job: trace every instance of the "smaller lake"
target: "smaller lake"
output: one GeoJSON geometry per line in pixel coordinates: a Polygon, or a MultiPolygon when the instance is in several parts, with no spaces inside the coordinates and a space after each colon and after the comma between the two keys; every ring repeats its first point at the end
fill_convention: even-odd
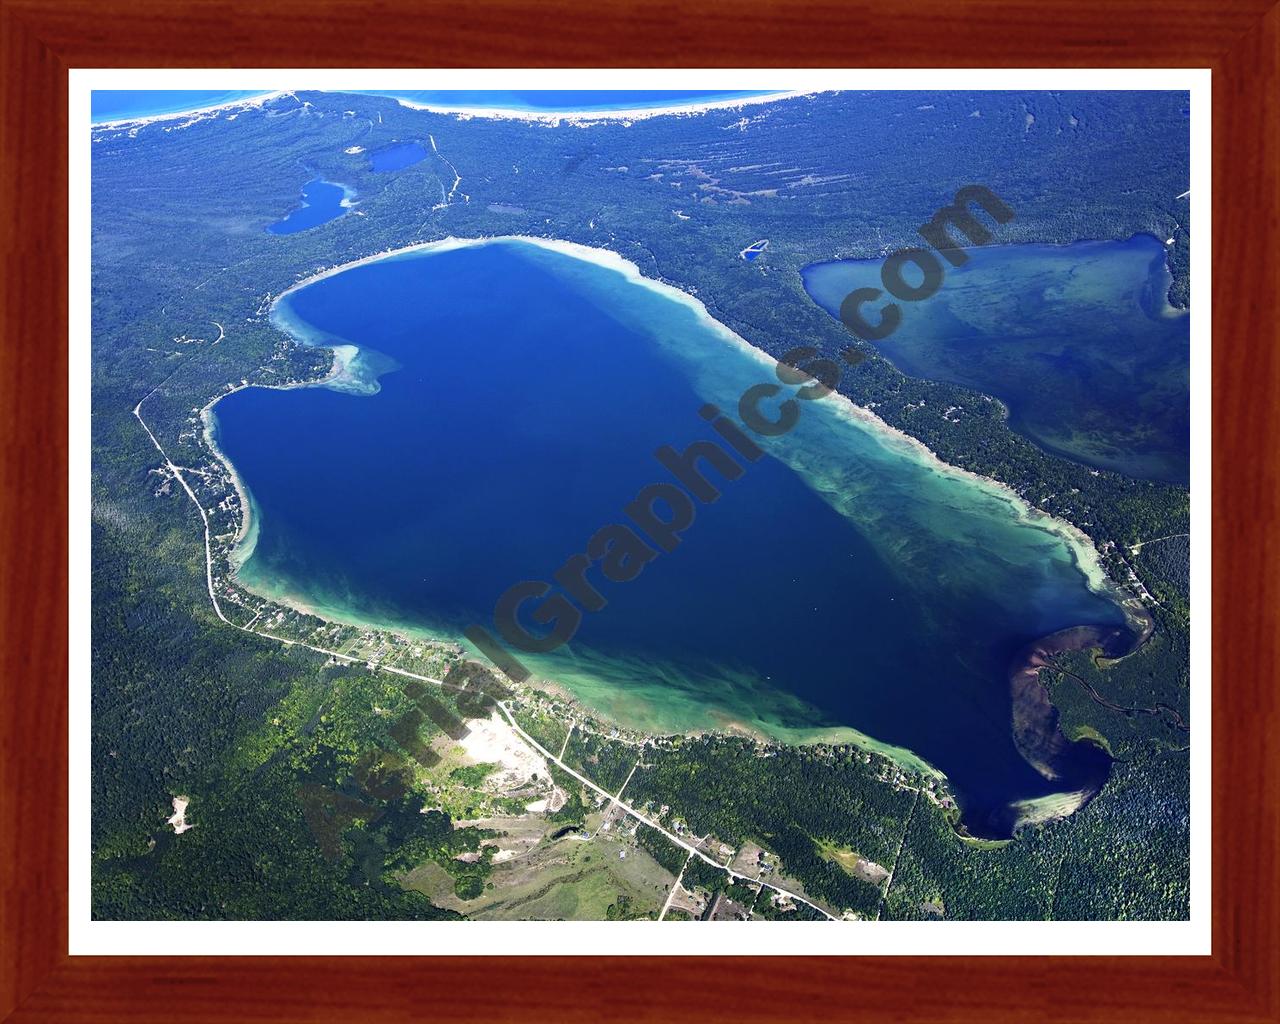
{"type": "Polygon", "coordinates": [[[398,142],[369,153],[372,172],[391,172],[411,166],[422,161],[429,154],[423,146],[415,142],[398,142]]]}
{"type": "Polygon", "coordinates": [[[316,227],[338,218],[347,212],[352,194],[344,186],[316,178],[304,185],[302,192],[302,204],[281,220],[269,226],[266,230],[270,233],[279,235],[290,234],[316,227]]]}
{"type": "MultiPolygon", "coordinates": [[[[902,325],[876,348],[905,374],[963,385],[1000,399],[1009,410],[1010,426],[1050,453],[1134,477],[1184,484],[1189,481],[1189,314],[1167,304],[1170,282],[1163,243],[1147,234],[1123,241],[1086,241],[1064,246],[1027,244],[971,248],[967,264],[947,270],[939,291],[919,303],[902,303],[902,325]]],[[[817,303],[838,319],[841,301],[854,287],[880,287],[881,259],[821,262],[802,269],[804,288],[817,303]]]]}

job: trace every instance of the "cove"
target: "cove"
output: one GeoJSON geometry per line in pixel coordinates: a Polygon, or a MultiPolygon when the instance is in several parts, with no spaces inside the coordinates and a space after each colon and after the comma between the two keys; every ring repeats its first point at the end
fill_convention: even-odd
{"type": "MultiPolygon", "coordinates": [[[[1167,304],[1170,279],[1163,243],[1148,234],[1121,241],[1086,241],[1064,246],[1024,244],[970,248],[963,267],[947,266],[941,289],[924,301],[902,304],[902,325],[876,347],[905,374],[963,385],[1000,399],[1008,409],[1010,426],[1045,450],[1085,464],[1134,476],[1187,485],[1189,478],[1189,315],[1167,304]]],[[[801,271],[805,290],[820,305],[838,319],[841,300],[855,287],[880,287],[881,260],[844,260],[812,264],[801,271]]]]}
{"type": "Polygon", "coordinates": [[[308,182],[302,189],[302,204],[283,219],[269,226],[266,230],[273,234],[290,234],[316,227],[342,216],[349,208],[352,195],[344,186],[317,178],[308,182]]]}
{"type": "MultiPolygon", "coordinates": [[[[345,369],[323,387],[239,390],[213,407],[217,442],[246,485],[254,527],[237,554],[239,581],[252,589],[346,621],[380,623],[455,638],[471,623],[490,624],[496,597],[518,580],[545,579],[651,481],[669,479],[652,454],[660,445],[718,439],[698,410],[708,401],[731,411],[747,386],[775,379],[773,364],[673,289],[643,281],[631,265],[597,250],[560,251],[511,239],[414,250],[353,265],[289,291],[274,306],[275,322],[306,343],[339,346],[345,369]]],[[[1010,666],[1028,643],[1073,626],[1123,631],[1126,617],[1104,580],[1091,547],[1067,526],[1029,510],[1011,491],[944,466],[914,442],[834,396],[806,404],[798,426],[785,437],[759,439],[767,454],[700,510],[680,545],[625,586],[599,581],[609,607],[587,618],[570,646],[523,661],[605,715],[653,731],[743,727],[785,739],[870,737],[872,742],[910,751],[948,776],[974,834],[1003,837],[1023,818],[1026,801],[1097,791],[1110,766],[1091,743],[1065,743],[1045,772],[1034,768],[1011,734],[1010,666]]]]}

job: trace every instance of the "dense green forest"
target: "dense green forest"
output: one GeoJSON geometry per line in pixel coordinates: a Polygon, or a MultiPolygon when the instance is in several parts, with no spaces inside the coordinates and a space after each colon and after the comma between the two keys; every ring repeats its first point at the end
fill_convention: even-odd
{"type": "MultiPolygon", "coordinates": [[[[493,884],[496,826],[469,824],[445,808],[513,814],[521,801],[495,795],[485,773],[429,774],[415,758],[426,745],[446,749],[439,727],[417,713],[401,678],[251,634],[219,621],[208,599],[201,518],[133,414],[136,407],[173,463],[208,471],[188,474],[223,551],[240,513],[204,440],[198,411],[231,386],[314,380],[329,369],[329,351],[296,346],[267,321],[269,299],[318,269],[438,237],[528,234],[606,247],[700,299],[720,321],[774,356],[805,342],[834,355],[850,337],[805,295],[798,270],[817,259],[880,255],[904,244],[963,184],[983,182],[1018,211],[999,241],[1067,242],[1082,238],[1172,237],[1173,303],[1188,298],[1187,152],[1166,142],[1185,127],[1185,95],[1118,93],[824,95],[707,114],[584,127],[431,115],[379,97],[297,93],[228,115],[93,130],[92,320],[93,670],[93,911],[97,918],[440,918],[460,913],[398,883],[404,869],[429,862],[442,869],[460,906],[493,884]],[[264,229],[296,207],[302,184],[319,175],[352,188],[359,200],[344,216],[307,232],[273,236],[264,229]],[[373,172],[367,152],[404,139],[422,142],[429,158],[394,173],[373,172]],[[190,830],[179,835],[164,824],[176,795],[188,795],[190,830]],[[737,257],[744,245],[768,237],[767,252],[752,263],[737,257]]],[[[1045,453],[1009,429],[1000,406],[953,385],[907,378],[865,345],[868,358],[842,376],[839,389],[955,464],[1008,483],[1034,505],[1073,522],[1097,541],[1113,578],[1144,585],[1156,631],[1136,654],[1112,663],[1087,650],[1059,656],[1043,675],[1066,735],[1103,742],[1117,760],[1103,792],[1080,811],[993,847],[961,840],[943,790],[882,758],[844,746],[780,747],[737,737],[661,738],[647,745],[574,728],[550,705],[521,695],[516,720],[568,764],[614,794],[637,764],[626,798],[732,846],[755,842],[822,905],[879,918],[1179,918],[1188,915],[1189,501],[1187,490],[1090,469],[1045,453]],[[942,411],[960,403],[974,413],[953,422],[942,411]]],[[[553,765],[546,780],[565,800],[545,815],[556,831],[598,824],[594,796],[553,765]]],[[[635,841],[667,873],[678,874],[687,853],[643,825],[635,841]]],[[[689,882],[717,892],[733,884],[726,873],[698,864],[689,882]]],[[[236,606],[230,583],[222,592],[232,621],[247,623],[258,606],[236,606]]],[[[450,656],[428,651],[415,666],[435,672],[450,656]]],[[[326,624],[298,616],[295,639],[326,624]]],[[[776,916],[769,899],[756,899],[753,917],[776,916]]]]}

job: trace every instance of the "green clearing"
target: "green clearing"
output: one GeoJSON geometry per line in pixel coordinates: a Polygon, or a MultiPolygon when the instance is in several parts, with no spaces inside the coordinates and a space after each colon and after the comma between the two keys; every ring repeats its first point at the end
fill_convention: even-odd
{"type": "Polygon", "coordinates": [[[423,893],[434,903],[478,919],[505,920],[592,920],[657,918],[674,877],[636,846],[604,835],[588,842],[568,838],[544,844],[527,857],[494,865],[484,892],[474,900],[462,902],[452,895],[452,880],[440,866],[429,862],[407,872],[400,881],[408,889],[423,893]]]}

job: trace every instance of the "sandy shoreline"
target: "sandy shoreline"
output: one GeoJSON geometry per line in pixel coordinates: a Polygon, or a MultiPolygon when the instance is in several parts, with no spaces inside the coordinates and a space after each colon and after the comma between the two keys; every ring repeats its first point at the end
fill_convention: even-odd
{"type": "Polygon", "coordinates": [[[815,91],[785,91],[755,96],[732,98],[661,107],[605,110],[555,111],[530,111],[501,108],[468,107],[417,101],[391,96],[403,107],[444,115],[452,115],[463,121],[474,118],[520,120],[546,124],[553,126],[562,123],[576,124],[618,122],[626,123],[662,116],[693,116],[716,110],[737,109],[742,107],[817,95],[815,91]]]}
{"type": "MultiPolygon", "coordinates": [[[[554,126],[558,124],[625,123],[663,116],[694,116],[717,110],[727,110],[817,95],[816,90],[804,91],[785,91],[761,95],[656,107],[628,109],[564,111],[529,111],[496,107],[474,107],[414,101],[384,93],[359,93],[366,96],[393,100],[405,108],[454,117],[460,120],[479,119],[521,120],[554,126]]],[[[185,118],[201,118],[227,111],[259,107],[271,100],[294,94],[291,90],[279,90],[252,97],[178,111],[90,123],[91,130],[114,130],[140,127],[149,124],[185,118]]],[[[314,90],[329,95],[343,95],[343,90],[314,90]]]]}
{"type": "Polygon", "coordinates": [[[1011,505],[1020,518],[1060,536],[1066,543],[1091,590],[1116,596],[1116,587],[1111,584],[1101,563],[1099,554],[1090,537],[1077,526],[1031,505],[1008,484],[946,462],[922,441],[885,422],[871,410],[857,404],[837,392],[838,408],[843,416],[872,425],[875,430],[905,447],[916,451],[947,475],[967,480],[986,489],[1011,505]]]}
{"type": "Polygon", "coordinates": [[[252,553],[237,550],[251,530],[252,506],[248,489],[233,463],[218,446],[216,439],[216,413],[212,410],[216,404],[228,396],[249,388],[280,390],[331,385],[346,380],[359,381],[358,374],[353,372],[352,366],[359,351],[358,347],[353,345],[328,346],[334,351],[334,360],[326,376],[317,380],[278,385],[262,384],[239,384],[213,398],[199,410],[204,441],[217,460],[226,468],[239,499],[241,514],[231,554],[233,565],[237,565],[252,553]]]}
{"type": "Polygon", "coordinates": [[[237,388],[212,400],[200,410],[200,417],[203,424],[203,435],[206,444],[217,459],[227,469],[238,497],[241,510],[240,520],[232,550],[233,560],[237,549],[249,530],[250,506],[247,489],[230,459],[218,447],[215,436],[216,421],[212,408],[216,402],[242,388],[237,388]]]}
{"type": "Polygon", "coordinates": [[[245,109],[262,106],[265,102],[292,94],[288,91],[280,90],[251,97],[247,97],[222,103],[179,111],[91,123],[90,130],[132,128],[154,123],[192,117],[202,117],[234,109],[245,109]]]}
{"type": "MultiPolygon", "coordinates": [[[[1013,740],[1020,753],[1042,776],[1054,782],[1062,776],[1059,767],[1070,759],[1072,751],[1080,744],[1089,744],[1102,750],[1104,745],[1089,738],[1071,740],[1061,729],[1057,710],[1040,678],[1041,669],[1052,666],[1052,659],[1058,654],[1097,648],[1108,658],[1125,657],[1136,652],[1150,636],[1152,623],[1148,616],[1146,626],[1136,637],[1119,627],[1076,626],[1061,630],[1028,644],[1015,658],[1009,672],[1013,740]]],[[[1082,807],[1100,792],[1109,777],[1109,768],[1079,789],[1011,804],[1013,832],[1027,824],[1038,824],[1068,816],[1082,807]]]]}
{"type": "MultiPolygon", "coordinates": [[[[622,274],[627,280],[689,307],[702,323],[727,342],[734,345],[771,371],[777,361],[715,318],[698,298],[674,286],[645,276],[636,264],[612,250],[567,241],[524,235],[503,235],[490,237],[462,238],[453,237],[391,249],[316,273],[297,282],[272,301],[273,316],[280,301],[288,295],[315,282],[362,265],[416,253],[437,253],[506,241],[522,242],[593,263],[622,274]]],[[[1020,518],[1063,538],[1092,591],[1113,594],[1116,588],[1109,582],[1092,539],[1075,525],[1032,506],[1005,483],[947,463],[920,440],[888,424],[871,410],[856,404],[846,396],[833,392],[837,409],[848,418],[909,449],[940,472],[978,485],[1010,504],[1020,518]]]]}
{"type": "MultiPolygon", "coordinates": [[[[505,241],[522,243],[587,261],[621,274],[625,279],[687,306],[706,327],[772,372],[776,360],[713,317],[700,300],[673,285],[645,277],[637,265],[614,251],[562,240],[516,235],[470,238],[452,237],[390,249],[326,269],[301,279],[274,298],[269,309],[275,326],[304,344],[312,345],[304,326],[277,309],[282,299],[296,291],[358,266],[418,254],[433,254],[505,241]]],[[[1017,516],[1063,538],[1091,588],[1118,596],[1118,589],[1107,578],[1092,540],[1074,525],[1031,506],[1007,485],[945,462],[924,443],[885,422],[872,411],[837,393],[839,414],[859,423],[941,472],[986,489],[1011,506],[1017,516]]],[[[844,742],[868,749],[942,780],[946,775],[911,752],[881,744],[849,727],[815,731],[807,739],[793,738],[792,742],[844,742]]],[[[1011,809],[1020,824],[1066,816],[1087,802],[1098,790],[1088,787],[1080,791],[1058,794],[1011,809]]],[[[335,350],[334,365],[321,380],[287,385],[250,385],[283,388],[329,385],[351,371],[360,347],[352,345],[327,346],[335,350]]],[[[294,599],[254,591],[263,597],[329,621],[352,622],[352,616],[294,599]]],[[[1031,687],[1043,694],[1036,669],[1023,675],[1022,694],[1014,693],[1015,707],[1021,695],[1025,712],[1033,719],[1045,715],[1031,687]]],[[[243,516],[237,543],[247,533],[251,510],[243,484],[231,463],[218,452],[240,491],[243,516]]],[[[580,699],[549,679],[536,687],[563,694],[574,704],[586,707],[580,699]]],[[[692,733],[715,731],[756,733],[738,722],[726,721],[721,729],[696,729],[692,733]]],[[[357,625],[405,634],[405,627],[385,622],[361,622],[357,625]]],[[[1044,750],[1049,758],[1029,758],[1032,764],[1052,759],[1057,750],[1044,750]]],[[[201,413],[205,414],[229,391],[211,401],[201,413]]],[[[1040,640],[1041,645],[1062,639],[1056,636],[1040,640]]],[[[457,638],[431,636],[435,639],[458,642],[457,638]]],[[[218,451],[210,436],[210,449],[218,451]]]]}

